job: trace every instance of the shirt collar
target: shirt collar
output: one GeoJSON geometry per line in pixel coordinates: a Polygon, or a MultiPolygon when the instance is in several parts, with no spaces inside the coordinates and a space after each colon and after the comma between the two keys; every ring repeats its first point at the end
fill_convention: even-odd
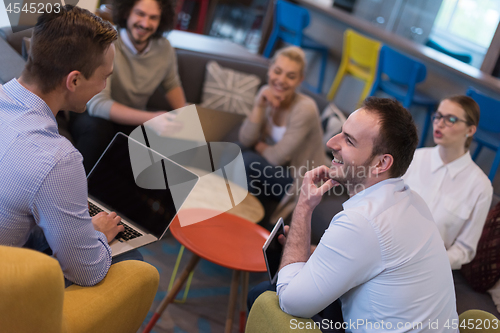
{"type": "Polygon", "coordinates": [[[41,110],[41,113],[48,116],[51,120],[56,121],[55,117],[52,111],[42,98],[38,96],[20,84],[17,79],[14,78],[2,86],[6,94],[28,108],[34,110],[41,110]]]}
{"type": "Polygon", "coordinates": [[[469,151],[466,152],[466,153],[457,159],[450,163],[446,165],[450,174],[451,177],[453,178],[473,162],[469,151]]]}
{"type": "Polygon", "coordinates": [[[137,50],[130,39],[130,38],[126,29],[121,27],[120,32],[120,37],[125,45],[134,55],[142,54],[146,54],[150,51],[151,47],[151,40],[148,41],[148,45],[140,54],[137,50]]]}
{"type": "Polygon", "coordinates": [[[434,146],[436,147],[432,148],[430,163],[430,169],[431,173],[433,173],[445,165],[441,158],[439,154],[439,150],[438,146],[434,146]]]}
{"type": "Polygon", "coordinates": [[[405,189],[405,185],[403,179],[399,178],[390,178],[373,185],[358,193],[343,203],[344,210],[358,206],[360,202],[366,202],[369,197],[374,196],[379,197],[383,196],[384,198],[385,194],[379,193],[378,190],[388,191],[391,193],[403,191],[405,189]]]}
{"type": "Polygon", "coordinates": [[[473,162],[469,150],[463,155],[457,159],[445,165],[440,156],[438,146],[435,146],[432,151],[431,156],[431,171],[432,173],[436,171],[443,166],[446,167],[452,179],[459,173],[469,165],[473,162]]]}

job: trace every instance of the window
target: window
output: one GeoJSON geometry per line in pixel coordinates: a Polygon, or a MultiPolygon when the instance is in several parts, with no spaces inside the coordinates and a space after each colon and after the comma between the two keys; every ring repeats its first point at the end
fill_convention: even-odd
{"type": "Polygon", "coordinates": [[[472,56],[472,60],[471,65],[475,67],[480,68],[482,64],[484,57],[490,45],[500,20],[500,1],[496,0],[443,0],[441,6],[434,22],[432,31],[429,37],[436,42],[445,48],[453,52],[464,53],[472,56]]]}
{"type": "Polygon", "coordinates": [[[445,31],[450,34],[478,45],[478,46],[488,49],[499,22],[500,16],[500,2],[497,0],[444,0],[439,11],[434,25],[434,29],[445,31]]]}
{"type": "Polygon", "coordinates": [[[472,65],[479,68],[486,52],[489,47],[500,20],[500,1],[496,0],[443,0],[442,4],[435,20],[431,37],[439,41],[446,40],[448,44],[453,44],[452,48],[456,51],[460,51],[470,53],[473,57],[473,61],[472,65]]]}

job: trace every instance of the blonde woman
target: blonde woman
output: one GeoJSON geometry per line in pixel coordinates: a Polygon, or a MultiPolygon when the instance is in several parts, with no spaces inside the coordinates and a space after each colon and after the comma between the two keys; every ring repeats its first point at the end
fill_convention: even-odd
{"type": "Polygon", "coordinates": [[[290,204],[303,175],[309,169],[324,164],[326,160],[322,142],[322,131],[318,110],[315,101],[297,90],[303,80],[306,63],[304,52],[300,47],[292,46],[277,51],[271,62],[268,72],[268,84],[262,87],[257,94],[252,112],[247,118],[240,129],[239,136],[240,143],[247,149],[243,152],[249,185],[249,191],[260,198],[271,197],[278,199],[283,199],[277,211],[286,216],[290,211],[290,204]]]}

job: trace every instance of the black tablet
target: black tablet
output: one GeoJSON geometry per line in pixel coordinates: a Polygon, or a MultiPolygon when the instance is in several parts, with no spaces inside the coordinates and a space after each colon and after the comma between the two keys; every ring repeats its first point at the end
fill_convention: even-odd
{"type": "Polygon", "coordinates": [[[269,276],[271,283],[275,283],[277,279],[279,267],[283,250],[283,245],[278,241],[278,237],[280,234],[284,234],[284,222],[282,218],[280,218],[274,227],[271,233],[267,239],[263,247],[263,252],[269,276]]]}

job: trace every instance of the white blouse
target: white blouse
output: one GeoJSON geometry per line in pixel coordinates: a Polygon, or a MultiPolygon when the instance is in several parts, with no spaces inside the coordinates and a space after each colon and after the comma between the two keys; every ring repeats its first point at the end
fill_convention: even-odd
{"type": "Polygon", "coordinates": [[[472,160],[469,152],[449,164],[444,164],[439,154],[438,146],[431,148],[416,149],[412,163],[403,178],[406,183],[424,199],[431,211],[445,245],[452,269],[460,269],[462,265],[470,262],[475,256],[478,242],[491,204],[493,189],[490,181],[485,174],[472,160]]]}

